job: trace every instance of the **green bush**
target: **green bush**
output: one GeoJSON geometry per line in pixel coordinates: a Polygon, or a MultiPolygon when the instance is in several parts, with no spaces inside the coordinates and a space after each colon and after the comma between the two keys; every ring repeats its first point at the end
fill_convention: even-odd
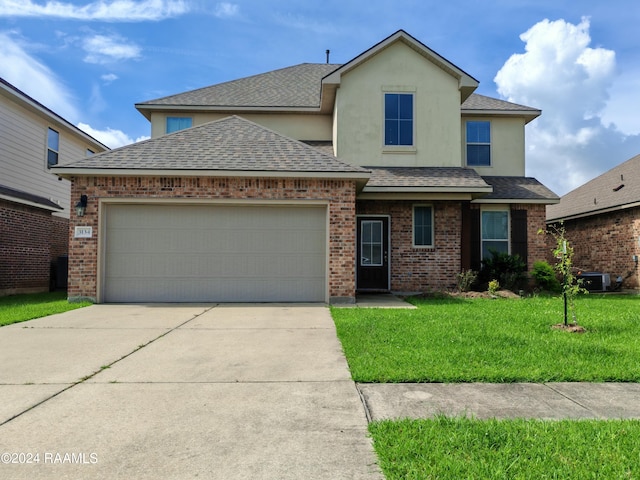
{"type": "Polygon", "coordinates": [[[539,288],[543,290],[555,293],[559,293],[562,287],[556,275],[554,268],[547,262],[542,260],[534,261],[532,273],[531,274],[539,288]]]}
{"type": "Polygon", "coordinates": [[[482,260],[482,268],[479,274],[479,280],[485,284],[494,279],[498,281],[502,288],[513,291],[517,291],[524,288],[527,282],[526,271],[526,264],[518,254],[512,255],[505,252],[498,252],[490,249],[491,257],[482,260]]]}

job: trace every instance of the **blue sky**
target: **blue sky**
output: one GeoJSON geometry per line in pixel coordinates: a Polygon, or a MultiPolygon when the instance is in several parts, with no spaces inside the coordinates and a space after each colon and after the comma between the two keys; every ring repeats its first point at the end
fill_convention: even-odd
{"type": "Polygon", "coordinates": [[[148,137],[150,123],[133,108],[135,103],[305,62],[325,62],[325,49],[331,49],[331,63],[344,63],[401,28],[480,81],[479,93],[543,109],[543,115],[527,126],[527,175],[534,176],[561,195],[640,152],[640,87],[640,38],[637,34],[640,12],[637,0],[493,0],[338,1],[246,0],[86,0],[80,1],[0,0],[0,76],[113,148],[148,137]]]}

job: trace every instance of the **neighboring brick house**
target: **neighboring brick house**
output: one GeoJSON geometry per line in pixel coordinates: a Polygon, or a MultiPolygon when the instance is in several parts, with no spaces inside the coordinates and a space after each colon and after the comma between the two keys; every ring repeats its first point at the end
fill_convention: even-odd
{"type": "Polygon", "coordinates": [[[50,168],[59,162],[79,158],[90,150],[95,153],[109,149],[0,77],[0,296],[47,291],[53,286],[66,286],[66,262],[56,265],[59,258],[63,258],[68,254],[70,182],[52,174],[50,168]]]}
{"type": "Polygon", "coordinates": [[[640,238],[640,155],[637,155],[588,182],[563,196],[559,204],[547,206],[547,224],[556,224],[563,222],[567,238],[574,248],[573,264],[584,271],[609,273],[613,287],[618,276],[622,278],[622,288],[635,289],[640,288],[639,278],[640,238]]]}
{"type": "Polygon", "coordinates": [[[303,64],[135,105],[151,123],[152,139],[56,168],[56,173],[72,181],[72,199],[88,196],[86,216],[71,220],[80,233],[70,240],[70,297],[88,297],[100,302],[198,301],[353,301],[357,291],[418,292],[452,287],[460,270],[478,267],[491,248],[523,255],[529,265],[546,256],[544,239],[535,232],[544,226],[546,204],[557,202],[559,198],[536,180],[525,176],[524,126],[541,114],[539,110],[475,94],[478,81],[401,30],[343,65],[303,64]]]}

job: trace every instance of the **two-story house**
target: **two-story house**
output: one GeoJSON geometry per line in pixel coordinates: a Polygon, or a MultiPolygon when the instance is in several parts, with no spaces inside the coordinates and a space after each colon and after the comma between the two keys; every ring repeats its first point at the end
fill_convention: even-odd
{"type": "MultiPolygon", "coordinates": [[[[108,148],[5,80],[0,79],[0,295],[48,291],[51,283],[51,265],[67,255],[68,249],[70,205],[70,182],[53,174],[51,168],[59,163],[108,150],[108,148]]],[[[66,262],[53,269],[53,273],[59,272],[56,285],[63,286],[66,281],[66,262]]]]}
{"type": "Polygon", "coordinates": [[[72,181],[72,201],[87,195],[87,215],[72,220],[74,225],[92,228],[90,238],[71,238],[69,297],[89,297],[101,302],[198,301],[353,301],[357,291],[417,292],[452,287],[462,269],[477,269],[490,249],[520,254],[530,264],[546,257],[545,241],[536,231],[545,225],[545,205],[558,201],[557,196],[534,179],[525,177],[525,125],[541,114],[536,109],[474,94],[479,81],[401,30],[344,64],[303,64],[138,104],[136,108],[151,121],[152,139],[56,168],[58,174],[72,181]]]}

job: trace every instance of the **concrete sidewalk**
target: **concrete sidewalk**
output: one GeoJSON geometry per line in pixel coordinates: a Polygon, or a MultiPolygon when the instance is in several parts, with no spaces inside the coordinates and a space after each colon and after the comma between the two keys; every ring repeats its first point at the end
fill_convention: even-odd
{"type": "Polygon", "coordinates": [[[439,414],[451,416],[472,416],[479,419],[496,418],[531,418],[555,420],[560,419],[589,419],[640,418],[640,384],[632,383],[549,383],[545,384],[525,383],[499,384],[473,383],[453,384],[357,384],[370,421],[406,418],[429,418],[439,414]]]}
{"type": "Polygon", "coordinates": [[[367,431],[367,421],[358,392],[350,374],[328,309],[323,305],[136,305],[96,305],[67,313],[0,328],[0,478],[23,479],[160,479],[206,478],[211,479],[325,479],[329,478],[382,479],[367,431]]]}

